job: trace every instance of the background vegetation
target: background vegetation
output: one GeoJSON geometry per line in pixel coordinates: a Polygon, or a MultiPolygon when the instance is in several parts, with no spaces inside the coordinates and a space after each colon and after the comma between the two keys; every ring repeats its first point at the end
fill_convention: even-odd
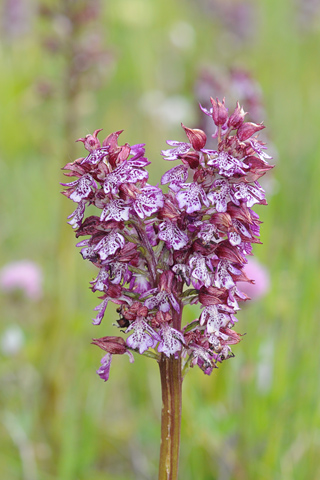
{"type": "Polygon", "coordinates": [[[139,357],[132,366],[125,357],[114,358],[109,382],[103,383],[95,373],[102,353],[89,344],[92,337],[114,334],[112,323],[117,317],[111,306],[101,327],[91,326],[92,310],[98,301],[87,286],[96,273],[79,255],[71,227],[65,222],[73,207],[60,193],[61,166],[84,153],[82,145],[73,141],[100,127],[106,134],[123,128],[122,142],[147,143],[151,183],[155,183],[167,166],[159,154],[167,139],[185,139],[179,122],[196,128],[199,115],[195,85],[203,66],[225,71],[233,67],[245,68],[261,86],[269,138],[278,161],[268,207],[257,207],[263,221],[262,238],[264,245],[256,248],[257,257],[268,267],[272,280],[270,292],[261,300],[240,311],[238,331],[248,333],[234,349],[236,356],[206,378],[199,369],[192,370],[185,379],[184,390],[180,478],[186,480],[315,480],[320,478],[319,453],[320,444],[319,277],[319,176],[320,172],[319,115],[319,9],[312,1],[287,0],[253,1],[121,0],[98,3],[86,1],[55,1],[7,0],[2,3],[0,96],[1,100],[0,157],[1,244],[0,265],[23,259],[34,260],[44,273],[44,295],[37,301],[26,298],[21,292],[0,293],[1,310],[0,477],[7,480],[127,480],[156,478],[160,432],[160,390],[157,364],[139,357]],[[6,335],[13,327],[20,333],[20,347],[12,351],[4,346],[6,335]]]}

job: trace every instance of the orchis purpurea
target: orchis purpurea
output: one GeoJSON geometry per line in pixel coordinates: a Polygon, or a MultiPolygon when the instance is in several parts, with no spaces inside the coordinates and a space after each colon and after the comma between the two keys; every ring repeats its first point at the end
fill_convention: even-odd
{"type": "MultiPolygon", "coordinates": [[[[209,375],[219,362],[232,356],[231,346],[240,340],[240,335],[233,331],[239,301],[245,301],[249,298],[237,288],[237,281],[254,282],[247,278],[243,270],[253,243],[259,243],[259,216],[250,209],[254,204],[266,204],[264,192],[257,180],[272,167],[268,163],[264,145],[254,136],[263,126],[244,121],[245,113],[238,103],[230,117],[224,102],[211,99],[212,109],[200,108],[211,117],[216,127],[217,150],[205,150],[206,135],[203,131],[183,126],[189,142],[167,141],[172,148],[161,152],[166,160],[182,162],[162,175],[161,185],[170,184],[166,194],[159,187],[148,184],[148,173],[145,167],[150,164],[145,155],[144,144],[118,146],[119,132],[112,133],[101,144],[97,137],[99,130],[78,140],[84,143],[89,155],[66,165],[67,175],[78,177],[74,181],[62,185],[70,187],[63,193],[78,205],[69,218],[77,237],[87,236],[80,243],[82,257],[92,262],[98,269],[96,279],[91,282],[93,291],[102,292],[102,303],[95,309],[99,312],[93,322],[100,325],[109,301],[116,303],[129,335],[123,348],[114,351],[106,339],[98,345],[110,354],[120,354],[135,351],[141,354],[151,350],[156,359],[160,351],[168,356],[181,354],[186,365],[197,365],[209,375]],[[181,311],[185,305],[199,302],[204,309],[200,317],[182,328],[181,311]],[[85,208],[93,204],[101,213],[84,218],[85,208]]],[[[99,374],[104,380],[108,379],[110,365],[108,361],[109,367],[99,374]]]]}
{"type": "Polygon", "coordinates": [[[91,282],[91,290],[101,292],[101,303],[96,309],[95,325],[100,324],[109,301],[118,304],[120,316],[118,326],[127,337],[103,337],[92,341],[106,352],[97,372],[105,382],[109,377],[112,355],[125,354],[133,361],[132,352],[155,358],[160,366],[163,400],[168,412],[177,411],[171,416],[163,410],[162,420],[163,432],[160,461],[164,466],[169,458],[171,477],[165,476],[165,466],[158,478],[176,478],[179,437],[179,420],[181,412],[181,381],[187,370],[196,365],[206,374],[210,375],[220,362],[233,356],[231,346],[239,342],[242,336],[233,330],[240,302],[248,300],[247,296],[238,289],[237,281],[254,283],[244,272],[248,254],[252,256],[252,243],[259,243],[259,217],[251,208],[256,204],[266,204],[264,190],[258,182],[259,178],[273,167],[266,162],[265,145],[257,139],[257,133],[265,126],[244,121],[245,113],[238,103],[230,117],[225,102],[211,99],[212,109],[200,108],[211,118],[215,127],[216,150],[206,149],[206,134],[201,130],[184,127],[188,142],[167,141],[171,148],[162,152],[164,160],[180,162],[162,176],[161,183],[166,191],[149,184],[144,145],[117,144],[121,131],[110,134],[100,143],[97,137],[100,129],[80,140],[88,152],[87,156],[66,165],[66,175],[77,179],[63,185],[69,188],[63,194],[78,205],[68,221],[76,231],[76,237],[87,237],[78,243],[83,258],[97,266],[97,278],[91,282]],[[203,310],[199,318],[186,325],[182,325],[182,312],[184,305],[200,303],[203,310]],[[96,206],[98,214],[84,218],[86,208],[92,205],[96,206]],[[168,442],[167,428],[171,425],[172,442],[168,442]]]}

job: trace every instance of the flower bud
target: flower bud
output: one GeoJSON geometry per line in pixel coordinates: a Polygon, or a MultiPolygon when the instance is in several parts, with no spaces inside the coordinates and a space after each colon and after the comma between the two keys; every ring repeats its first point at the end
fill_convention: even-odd
{"type": "Polygon", "coordinates": [[[218,97],[215,101],[212,97],[210,99],[213,109],[212,117],[214,121],[215,125],[220,126],[224,125],[226,123],[228,116],[228,110],[225,106],[225,97],[222,102],[222,104],[218,99],[218,97]]]}
{"type": "Polygon", "coordinates": [[[238,101],[237,104],[237,105],[235,110],[229,118],[228,121],[228,127],[230,127],[234,129],[239,129],[243,123],[244,122],[244,118],[247,112],[244,112],[243,108],[241,107],[240,106],[238,101]]]}
{"type": "Polygon", "coordinates": [[[237,132],[237,135],[240,141],[244,141],[246,140],[259,131],[265,128],[265,126],[260,124],[258,125],[250,122],[246,122],[241,125],[237,132]]]}
{"type": "Polygon", "coordinates": [[[119,147],[118,143],[118,139],[119,135],[124,131],[122,130],[119,131],[115,132],[106,137],[103,142],[103,147],[109,146],[109,153],[108,160],[113,169],[114,167],[115,169],[118,158],[118,155],[121,147],[119,147]]]}
{"type": "Polygon", "coordinates": [[[188,165],[191,169],[196,169],[199,165],[199,156],[196,152],[192,152],[190,153],[184,154],[179,157],[184,165],[188,165]]]}
{"type": "Polygon", "coordinates": [[[129,157],[130,153],[130,145],[126,143],[126,144],[122,146],[120,151],[118,155],[118,162],[116,163],[120,164],[124,162],[129,157]]]}
{"type": "Polygon", "coordinates": [[[185,127],[182,123],[181,125],[183,129],[184,129],[189,140],[193,148],[198,151],[202,149],[205,146],[207,138],[205,132],[199,129],[192,129],[185,127]]]}
{"type": "Polygon", "coordinates": [[[115,150],[118,148],[118,144],[117,141],[119,136],[123,131],[124,130],[120,130],[112,133],[105,138],[103,142],[103,146],[110,146],[111,148],[111,149],[115,150]]]}
{"type": "Polygon", "coordinates": [[[97,134],[103,129],[99,129],[94,131],[93,135],[90,134],[88,135],[84,138],[78,138],[80,139],[76,140],[77,142],[80,141],[84,143],[84,146],[90,153],[97,149],[101,147],[100,141],[97,138],[97,134]]]}
{"type": "Polygon", "coordinates": [[[103,350],[109,353],[114,354],[119,354],[121,355],[126,353],[127,351],[125,340],[122,337],[110,336],[100,338],[96,339],[91,339],[93,340],[91,343],[98,346],[99,347],[103,350]]]}

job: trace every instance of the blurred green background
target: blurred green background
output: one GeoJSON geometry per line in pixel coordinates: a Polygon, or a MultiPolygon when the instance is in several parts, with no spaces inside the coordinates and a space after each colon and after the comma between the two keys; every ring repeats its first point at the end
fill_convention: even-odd
{"type": "MultiPolygon", "coordinates": [[[[160,435],[160,383],[156,362],[137,357],[134,366],[121,356],[113,360],[109,382],[103,383],[95,373],[103,353],[89,344],[92,337],[116,334],[111,324],[118,318],[111,306],[100,328],[90,323],[97,300],[88,287],[95,274],[93,267],[82,260],[75,246],[76,240],[66,220],[74,206],[60,194],[61,166],[84,154],[83,145],[73,141],[100,127],[105,135],[123,128],[122,142],[145,143],[150,161],[150,183],[156,183],[168,166],[159,155],[167,139],[185,140],[180,121],[192,128],[199,124],[197,89],[202,70],[213,68],[225,78],[232,67],[247,70],[261,88],[264,119],[276,162],[268,207],[256,207],[262,221],[262,245],[255,249],[258,259],[270,269],[271,287],[266,297],[249,305],[239,313],[237,331],[248,333],[234,350],[236,357],[226,362],[208,378],[198,368],[190,371],[184,383],[180,478],[186,480],[315,480],[320,478],[319,453],[320,446],[319,275],[320,126],[319,51],[320,7],[310,0],[221,1],[209,0],[166,0],[68,1],[3,0],[1,6],[0,94],[1,100],[0,156],[1,245],[0,267],[24,258],[35,262],[43,269],[43,295],[36,299],[27,298],[22,292],[0,292],[1,311],[0,478],[6,480],[127,480],[156,478],[160,435]],[[10,332],[13,339],[13,348],[7,345],[10,332]]],[[[188,309],[185,319],[191,321],[196,312],[188,309]]],[[[226,84],[226,103],[232,108],[228,98],[230,87],[226,84]]]]}

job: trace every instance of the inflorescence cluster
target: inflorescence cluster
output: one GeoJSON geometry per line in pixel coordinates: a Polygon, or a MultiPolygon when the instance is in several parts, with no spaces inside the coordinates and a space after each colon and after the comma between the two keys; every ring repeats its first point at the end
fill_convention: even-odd
{"type": "Polygon", "coordinates": [[[69,187],[64,194],[78,205],[68,221],[76,231],[76,237],[87,237],[78,243],[83,258],[93,263],[98,269],[97,277],[91,282],[91,289],[102,294],[93,324],[100,325],[109,301],[118,304],[119,319],[117,325],[128,337],[111,336],[94,339],[93,343],[103,349],[106,353],[97,372],[103,380],[108,380],[112,354],[127,354],[133,362],[132,350],[158,359],[161,352],[168,357],[181,355],[184,359],[184,368],[197,365],[208,375],[218,363],[232,356],[231,345],[240,342],[240,335],[233,330],[240,302],[249,298],[236,287],[239,281],[254,281],[247,278],[243,270],[247,255],[252,255],[252,243],[259,243],[259,217],[251,208],[256,204],[266,204],[264,191],[257,180],[271,168],[264,144],[258,140],[256,134],[265,126],[244,121],[245,113],[238,103],[230,117],[224,101],[211,99],[212,109],[200,109],[214,121],[217,150],[206,149],[206,135],[202,130],[183,127],[189,142],[167,141],[171,148],[162,152],[164,160],[180,162],[162,176],[161,185],[169,185],[166,194],[157,186],[149,185],[146,167],[150,163],[145,156],[144,144],[118,146],[120,131],[110,134],[101,144],[97,137],[100,130],[80,139],[88,152],[87,156],[66,165],[67,176],[76,176],[77,180],[62,185],[69,187]],[[182,327],[181,314],[184,306],[197,303],[203,308],[199,318],[182,327]],[[100,210],[99,215],[84,216],[86,208],[92,204],[100,210]]]}

